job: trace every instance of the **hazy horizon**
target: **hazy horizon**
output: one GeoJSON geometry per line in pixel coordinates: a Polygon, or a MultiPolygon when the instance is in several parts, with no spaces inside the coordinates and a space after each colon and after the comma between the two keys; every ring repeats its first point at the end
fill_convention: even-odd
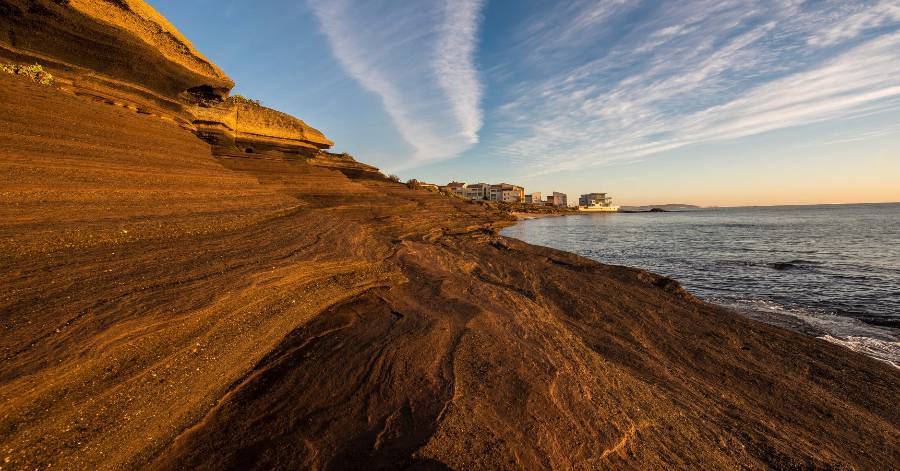
{"type": "Polygon", "coordinates": [[[390,174],[433,182],[508,182],[525,186],[527,192],[565,191],[571,199],[584,192],[605,191],[620,205],[682,203],[709,206],[900,202],[900,9],[896,1],[579,1],[560,2],[475,0],[404,2],[383,0],[311,2],[279,0],[260,4],[245,2],[150,0],[192,43],[237,82],[236,91],[300,118],[335,140],[335,151],[346,151],[390,174]]]}
{"type": "Polygon", "coordinates": [[[753,205],[755,204],[730,206],[718,205],[703,206],[701,205],[693,205],[689,203],[672,202],[666,203],[650,203],[638,205],[623,205],[629,207],[641,207],[664,206],[681,206],[679,205],[695,206],[701,209],[728,209],[751,208],[766,208],[789,207],[829,206],[843,206],[866,205],[900,205],[900,201],[884,201],[882,202],[828,203],[805,203],[791,204],[753,205]]]}

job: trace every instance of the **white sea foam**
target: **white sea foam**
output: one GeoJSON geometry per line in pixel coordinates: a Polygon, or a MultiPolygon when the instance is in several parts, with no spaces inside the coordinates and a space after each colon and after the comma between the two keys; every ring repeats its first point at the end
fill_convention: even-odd
{"type": "Polygon", "coordinates": [[[831,342],[840,345],[890,364],[900,369],[900,342],[894,342],[866,337],[849,336],[844,338],[840,338],[829,335],[818,337],[831,342]]]}
{"type": "Polygon", "coordinates": [[[858,352],[900,368],[900,332],[896,329],[868,324],[856,319],[830,313],[797,308],[787,308],[777,303],[766,300],[751,300],[733,301],[715,300],[720,304],[738,311],[754,319],[778,326],[805,333],[858,352]]]}

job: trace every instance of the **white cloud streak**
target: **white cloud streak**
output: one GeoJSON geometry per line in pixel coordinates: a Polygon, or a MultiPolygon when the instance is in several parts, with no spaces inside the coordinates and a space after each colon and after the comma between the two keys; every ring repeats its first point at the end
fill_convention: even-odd
{"type": "MultiPolygon", "coordinates": [[[[582,36],[578,48],[567,52],[580,61],[554,50],[559,67],[552,62],[544,69],[553,71],[540,79],[515,84],[517,95],[490,115],[499,122],[497,134],[489,137],[491,153],[523,167],[527,176],[622,161],[627,161],[693,144],[738,138],[784,128],[900,108],[900,10],[896,1],[862,2],[743,1],[680,1],[664,5],[641,21],[626,38],[609,37],[624,6],[617,2],[605,4],[601,14],[574,15],[573,26],[580,31],[583,18],[600,18],[593,26],[595,43],[582,36]],[[585,44],[592,44],[596,56],[585,55],[585,44]]],[[[547,30],[529,28],[529,41],[554,40],[553,30],[567,30],[566,24],[539,24],[547,30]]]]}
{"type": "Polygon", "coordinates": [[[481,4],[477,1],[462,1],[460,2],[447,2],[445,6],[445,20],[441,33],[441,37],[434,63],[436,77],[441,88],[449,99],[455,115],[460,125],[464,141],[472,145],[478,142],[478,132],[482,124],[482,115],[480,107],[482,87],[473,63],[477,41],[479,19],[481,4]]]}
{"type": "Polygon", "coordinates": [[[851,13],[841,22],[833,24],[822,32],[810,37],[809,44],[819,46],[828,46],[853,37],[868,29],[900,22],[900,2],[887,0],[877,3],[873,6],[859,5],[849,2],[842,6],[846,9],[850,9],[851,13]]]}
{"type": "Polygon", "coordinates": [[[482,4],[482,0],[456,0],[445,2],[430,0],[408,2],[385,0],[354,1],[350,0],[330,0],[326,1],[310,1],[310,7],[317,17],[335,56],[350,75],[364,87],[379,96],[387,113],[403,138],[414,150],[397,165],[406,166],[455,156],[477,143],[482,123],[481,103],[483,90],[475,64],[475,57],[482,4]]]}

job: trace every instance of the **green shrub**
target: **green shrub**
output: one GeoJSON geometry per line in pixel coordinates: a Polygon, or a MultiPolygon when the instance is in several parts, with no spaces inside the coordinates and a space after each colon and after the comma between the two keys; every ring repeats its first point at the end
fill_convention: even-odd
{"type": "Polygon", "coordinates": [[[400,177],[396,175],[392,174],[388,176],[388,178],[389,180],[395,182],[400,182],[400,177]]]}
{"type": "Polygon", "coordinates": [[[237,103],[241,103],[249,105],[262,106],[260,100],[256,100],[248,98],[240,94],[234,94],[227,99],[237,103]]]}
{"type": "Polygon", "coordinates": [[[45,85],[52,85],[54,78],[49,72],[44,71],[41,65],[37,64],[29,65],[25,66],[16,64],[0,64],[0,70],[10,74],[26,76],[35,82],[45,85]]]}

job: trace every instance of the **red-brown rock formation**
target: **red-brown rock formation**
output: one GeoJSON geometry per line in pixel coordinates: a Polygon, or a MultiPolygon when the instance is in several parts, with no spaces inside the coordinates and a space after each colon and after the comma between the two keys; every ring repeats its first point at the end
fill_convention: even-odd
{"type": "MultiPolygon", "coordinates": [[[[498,236],[495,229],[513,223],[487,207],[386,181],[348,157],[321,153],[310,159],[274,147],[248,156],[215,155],[193,132],[164,119],[99,103],[18,77],[0,74],[0,467],[4,469],[366,469],[410,467],[424,469],[723,469],[802,468],[897,469],[900,465],[900,370],[837,346],[756,322],[693,299],[672,281],[639,270],[610,266],[498,236]]],[[[52,3],[0,0],[4,15],[39,4],[69,22],[52,3]]],[[[25,12],[17,20],[16,44],[32,44],[26,25],[42,25],[25,12]]],[[[82,17],[85,33],[125,34],[125,26],[97,25],[82,17]]],[[[167,84],[142,81],[138,73],[129,84],[161,95],[167,84]]],[[[136,70],[163,56],[135,55],[136,70]]],[[[71,61],[94,43],[72,44],[71,61]]],[[[70,43],[79,40],[75,27],[69,30],[70,43]]],[[[170,90],[198,83],[185,79],[170,90]]]]}
{"type": "MultiPolygon", "coordinates": [[[[0,0],[0,55],[0,60],[15,63],[39,63],[53,73],[59,86],[74,93],[175,121],[211,142],[218,154],[261,153],[292,154],[302,158],[322,158],[324,166],[333,166],[334,159],[319,152],[334,145],[322,133],[290,115],[243,100],[226,99],[234,82],[201,54],[163,17],[144,2],[137,0],[0,0]]],[[[378,173],[373,167],[343,162],[343,166],[356,171],[378,173]]]]}
{"type": "Polygon", "coordinates": [[[329,148],[334,144],[319,131],[306,125],[303,121],[281,112],[254,103],[241,100],[229,99],[219,103],[209,103],[199,104],[193,107],[194,121],[200,135],[212,143],[222,154],[234,152],[251,154],[268,152],[277,155],[294,153],[315,156],[320,150],[329,148]]]}
{"type": "Polygon", "coordinates": [[[224,98],[234,83],[213,64],[204,57],[165,19],[142,1],[126,0],[0,0],[0,60],[23,63],[38,62],[53,72],[65,85],[78,93],[189,123],[192,117],[186,111],[186,102],[202,97],[224,98]]]}

